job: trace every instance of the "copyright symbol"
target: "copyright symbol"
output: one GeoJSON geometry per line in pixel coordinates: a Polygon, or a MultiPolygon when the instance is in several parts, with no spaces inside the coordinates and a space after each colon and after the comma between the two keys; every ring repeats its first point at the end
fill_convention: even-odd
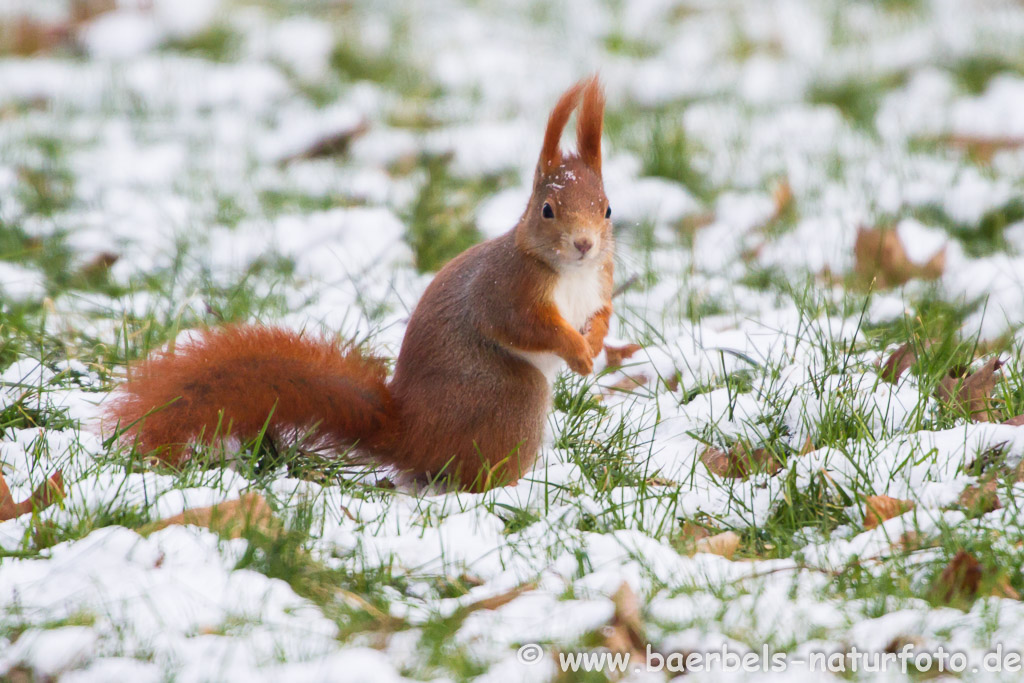
{"type": "Polygon", "coordinates": [[[543,655],[543,650],[540,645],[528,643],[520,647],[517,652],[517,658],[519,662],[526,664],[533,664],[539,661],[543,655]]]}

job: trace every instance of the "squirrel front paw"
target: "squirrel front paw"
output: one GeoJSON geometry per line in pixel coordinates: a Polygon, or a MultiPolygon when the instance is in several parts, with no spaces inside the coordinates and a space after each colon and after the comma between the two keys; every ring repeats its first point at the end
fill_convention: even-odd
{"type": "Polygon", "coordinates": [[[566,361],[570,369],[578,374],[585,376],[590,375],[593,371],[593,360],[589,354],[589,345],[585,352],[572,356],[567,357],[566,361]]]}
{"type": "Polygon", "coordinates": [[[585,338],[590,348],[590,353],[591,357],[596,357],[601,353],[604,347],[603,343],[608,331],[608,325],[606,321],[602,319],[593,319],[586,334],[585,338]]]}

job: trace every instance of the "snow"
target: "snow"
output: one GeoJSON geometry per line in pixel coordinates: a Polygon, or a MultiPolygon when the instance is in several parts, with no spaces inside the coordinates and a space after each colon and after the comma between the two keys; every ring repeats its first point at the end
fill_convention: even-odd
{"type": "Polygon", "coordinates": [[[91,21],[81,29],[79,37],[86,51],[93,57],[101,59],[128,59],[144,54],[158,45],[162,38],[158,23],[152,15],[134,10],[121,9],[102,14],[91,21]]]}
{"type": "Polygon", "coordinates": [[[334,44],[334,38],[330,26],[325,22],[306,16],[297,16],[287,18],[275,24],[269,36],[269,54],[290,69],[303,81],[314,82],[326,77],[329,67],[329,60],[334,44]]]}
{"type": "MultiPolygon", "coordinates": [[[[84,56],[0,57],[0,246],[53,240],[68,251],[71,274],[116,255],[102,289],[62,288],[44,258],[0,251],[0,313],[41,306],[39,339],[0,352],[0,417],[0,456],[4,479],[19,502],[59,468],[68,496],[58,505],[0,524],[0,678],[19,668],[62,681],[449,680],[464,675],[444,667],[460,661],[486,681],[548,680],[558,674],[551,652],[590,644],[616,614],[612,597],[624,583],[639,596],[647,638],[662,651],[785,649],[792,656],[849,647],[883,650],[899,637],[980,655],[994,642],[1016,643],[1024,621],[1020,601],[984,596],[965,612],[902,596],[880,601],[841,594],[833,577],[855,562],[868,578],[900,571],[919,597],[944,558],[933,546],[898,555],[894,544],[911,534],[932,541],[992,531],[1009,557],[1019,557],[1018,482],[999,489],[1006,507],[969,520],[957,504],[964,487],[979,483],[966,465],[997,446],[1010,467],[1024,459],[1024,428],[944,420],[922,377],[908,371],[895,386],[881,381],[878,366],[898,345],[885,335],[912,325],[921,299],[968,306],[958,333],[967,348],[1013,340],[1000,392],[1019,387],[1024,329],[1024,223],[1015,218],[991,247],[981,219],[1018,201],[1024,188],[1024,77],[1005,71],[969,93],[956,72],[957,58],[1016,49],[1024,32],[1023,9],[925,2],[909,16],[875,5],[787,0],[773,4],[573,1],[530,11],[510,2],[349,3],[344,7],[226,7],[217,0],[125,1],[74,29],[84,56]],[[597,452],[574,453],[558,440],[578,426],[556,409],[536,468],[517,484],[478,495],[401,485],[394,493],[361,490],[387,471],[348,476],[344,486],[220,467],[183,476],[110,454],[95,423],[110,385],[96,355],[118,376],[122,346],[189,337],[188,328],[221,315],[216,305],[243,299],[241,316],[353,338],[393,359],[412,309],[431,277],[415,270],[409,218],[427,181],[423,156],[446,165],[444,208],[468,206],[476,228],[488,239],[510,230],[526,206],[548,109],[567,83],[600,70],[609,100],[603,171],[619,248],[616,283],[637,280],[615,300],[612,337],[644,345],[622,368],[608,368],[586,391],[601,402],[581,440],[604,448],[644,483],[600,484],[597,452]],[[308,557],[346,577],[364,577],[384,625],[370,632],[348,628],[366,617],[358,589],[342,585],[329,607],[243,562],[252,545],[193,526],[172,526],[146,536],[123,526],[137,516],[157,520],[249,493],[259,491],[286,524],[311,520],[308,557]],[[850,496],[838,528],[799,528],[782,559],[739,559],[681,551],[682,524],[698,520],[754,540],[786,499],[825,482],[850,496]],[[944,251],[946,266],[939,280],[882,291],[843,289],[859,227],[894,227],[911,263],[922,265],[944,251]],[[795,453],[778,473],[733,480],[715,476],[698,460],[709,444],[724,448],[739,439],[795,453]],[[706,184],[650,174],[651,130],[655,123],[684,131],[688,168],[706,184]],[[814,86],[883,81],[872,121],[853,123],[839,106],[809,101],[814,86]],[[172,46],[213,29],[232,32],[241,53],[219,63],[172,46]],[[401,70],[351,83],[330,67],[337,46],[401,70]],[[67,179],[67,198],[34,212],[25,174],[55,171],[67,179]],[[916,507],[867,531],[860,523],[867,494],[913,499],[916,507]],[[817,442],[837,405],[857,420],[848,437],[817,442]],[[999,144],[987,162],[942,141],[958,137],[999,144]],[[303,155],[324,139],[349,136],[348,147],[313,159],[303,155]],[[520,644],[543,643],[544,660],[533,667],[515,658],[520,644]],[[50,548],[33,545],[44,524],[68,536],[50,548]],[[524,592],[492,610],[478,605],[525,586],[524,592]],[[632,394],[610,388],[642,375],[645,384],[632,394]],[[793,195],[783,216],[776,202],[782,187],[793,195]]],[[[0,15],[67,21],[70,3],[17,1],[0,7],[0,15]]]]}
{"type": "Polygon", "coordinates": [[[0,262],[0,294],[11,301],[22,301],[42,298],[45,292],[45,281],[41,274],[36,270],[10,263],[0,262]]]}

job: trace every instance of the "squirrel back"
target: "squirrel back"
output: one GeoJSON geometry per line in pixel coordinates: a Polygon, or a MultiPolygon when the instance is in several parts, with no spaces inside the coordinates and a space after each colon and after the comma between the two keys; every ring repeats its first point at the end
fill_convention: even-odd
{"type": "Polygon", "coordinates": [[[601,352],[611,310],[613,251],[610,211],[601,176],[601,139],[604,99],[596,77],[576,84],[562,95],[550,115],[528,205],[516,226],[507,234],[472,247],[445,265],[426,289],[411,316],[390,384],[382,362],[331,342],[263,326],[236,326],[206,331],[192,342],[138,364],[107,411],[107,422],[119,424],[140,448],[175,462],[188,455],[187,443],[209,442],[228,434],[247,441],[265,431],[271,439],[292,438],[311,432],[315,443],[340,449],[352,445],[375,460],[418,477],[445,478],[465,488],[480,490],[515,481],[532,466],[541,444],[554,374],[564,360],[579,375],[592,373],[594,357],[601,352]],[[578,107],[576,154],[563,154],[558,143],[569,117],[578,107]]]}

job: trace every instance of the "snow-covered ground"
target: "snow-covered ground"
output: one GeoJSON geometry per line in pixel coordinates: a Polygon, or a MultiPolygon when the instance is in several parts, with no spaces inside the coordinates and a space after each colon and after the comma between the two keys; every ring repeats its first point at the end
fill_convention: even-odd
{"type": "MultiPolygon", "coordinates": [[[[1024,635],[1023,575],[1024,427],[999,424],[1024,410],[1024,4],[949,0],[714,2],[695,0],[278,3],[166,0],[100,2],[7,0],[0,13],[0,215],[0,471],[18,502],[60,469],[67,496],[58,504],[0,523],[0,680],[121,681],[443,680],[548,681],[560,674],[559,653],[623,648],[633,654],[631,680],[666,680],[641,653],[785,653],[787,669],[731,672],[731,677],[821,679],[807,664],[813,653],[956,652],[969,663],[964,680],[1018,680],[1020,669],[990,670],[1024,635]],[[315,478],[217,468],[170,472],[121,451],[96,430],[100,405],[123,374],[124,363],[202,324],[251,319],[357,338],[392,358],[434,262],[425,256],[454,224],[472,241],[509,230],[523,210],[547,112],[565,86],[598,70],[607,88],[605,181],[620,246],[611,345],[640,344],[640,351],[590,382],[562,374],[546,447],[534,471],[516,485],[480,494],[374,487],[387,471],[315,478]],[[262,495],[289,532],[260,540],[194,525],[147,526],[190,509],[234,500],[247,491],[262,495]],[[940,397],[943,376],[978,371],[994,356],[1005,363],[979,395],[985,414],[940,397]],[[709,450],[761,449],[771,462],[743,478],[714,468],[709,450]],[[921,360],[891,383],[882,364],[909,341],[921,360]],[[874,526],[864,522],[877,495],[912,509],[874,526]],[[1000,506],[965,501],[964,489],[988,484],[1000,506]],[[865,246],[882,229],[889,256],[865,246]]],[[[900,665],[849,672],[846,677],[902,681],[900,665]]],[[[721,680],[724,673],[692,670],[687,680],[721,680]]]]}

